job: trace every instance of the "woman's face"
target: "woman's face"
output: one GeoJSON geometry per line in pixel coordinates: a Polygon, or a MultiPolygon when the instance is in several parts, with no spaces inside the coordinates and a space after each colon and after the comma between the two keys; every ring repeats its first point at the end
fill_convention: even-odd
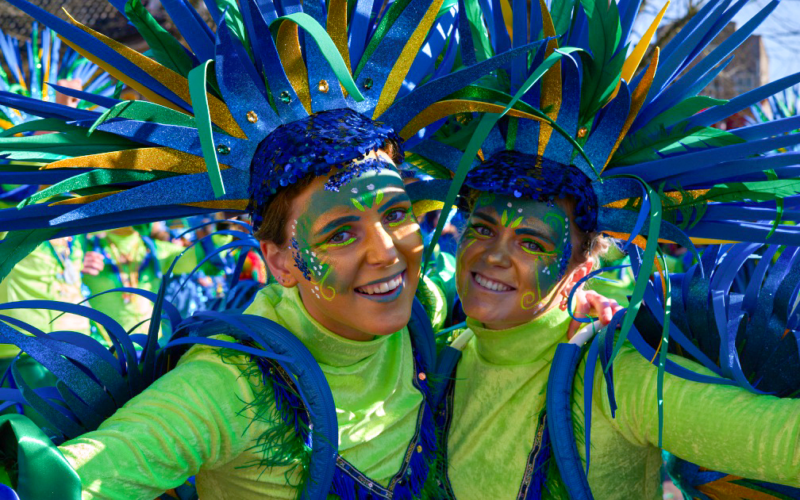
{"type": "Polygon", "coordinates": [[[371,166],[354,176],[354,167],[335,171],[327,177],[319,177],[293,201],[287,230],[288,242],[283,250],[290,279],[285,284],[298,286],[305,307],[315,319],[328,329],[347,338],[365,340],[399,331],[408,323],[418,281],[423,246],[418,224],[414,216],[401,178],[388,155],[380,152],[369,155],[366,162],[371,166]]]}
{"type": "Polygon", "coordinates": [[[567,205],[560,201],[551,206],[543,202],[484,193],[478,199],[460,241],[457,259],[457,284],[459,296],[466,315],[493,329],[504,329],[524,324],[553,304],[568,267],[573,248],[579,245],[578,236],[571,236],[567,205]]]}

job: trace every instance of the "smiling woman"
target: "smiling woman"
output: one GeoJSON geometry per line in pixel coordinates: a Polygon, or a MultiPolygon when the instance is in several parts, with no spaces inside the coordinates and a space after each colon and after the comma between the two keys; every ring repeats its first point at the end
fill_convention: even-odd
{"type": "Polygon", "coordinates": [[[272,273],[284,287],[297,286],[304,305],[313,318],[327,328],[346,338],[354,340],[370,340],[376,335],[386,335],[399,331],[407,324],[418,281],[422,249],[422,239],[400,176],[390,156],[382,150],[370,152],[341,171],[299,182],[306,186],[289,201],[286,226],[281,233],[262,240],[261,248],[272,273]]]}

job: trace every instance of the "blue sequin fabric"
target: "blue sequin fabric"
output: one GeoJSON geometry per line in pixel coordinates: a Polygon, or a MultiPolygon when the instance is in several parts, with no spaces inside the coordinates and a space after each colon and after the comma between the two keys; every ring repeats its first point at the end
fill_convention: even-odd
{"type": "Polygon", "coordinates": [[[551,203],[560,198],[571,196],[575,201],[575,221],[579,228],[587,232],[593,232],[597,226],[597,198],[592,188],[590,179],[574,165],[566,166],[548,159],[513,151],[501,151],[468,173],[465,183],[467,187],[480,191],[517,197],[524,197],[539,201],[551,203]]]}
{"type": "Polygon", "coordinates": [[[396,165],[374,158],[368,158],[362,161],[352,163],[338,172],[330,176],[324,187],[326,190],[338,192],[342,186],[345,186],[353,180],[360,177],[367,172],[376,172],[385,169],[397,170],[396,165]]]}
{"type": "MultiPolygon", "coordinates": [[[[332,168],[342,168],[371,151],[382,148],[387,140],[394,140],[399,148],[402,141],[392,128],[370,119],[349,108],[318,112],[303,119],[279,126],[258,145],[251,166],[251,178],[249,190],[250,202],[254,231],[258,229],[262,221],[263,207],[278,190],[295,183],[310,173],[316,176],[328,174],[332,168]]],[[[395,157],[402,157],[402,151],[395,151],[395,157]]]]}

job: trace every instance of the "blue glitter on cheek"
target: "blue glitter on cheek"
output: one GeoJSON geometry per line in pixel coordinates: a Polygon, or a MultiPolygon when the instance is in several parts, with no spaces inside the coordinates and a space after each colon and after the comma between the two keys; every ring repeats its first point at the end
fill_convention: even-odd
{"type": "Polygon", "coordinates": [[[296,238],[292,238],[291,243],[292,243],[293,255],[296,267],[300,270],[306,280],[311,281],[311,273],[306,262],[302,257],[298,242],[297,242],[296,238]]]}
{"type": "Polygon", "coordinates": [[[567,237],[560,262],[559,263],[559,273],[558,280],[561,280],[565,274],[569,264],[571,257],[572,251],[572,247],[571,243],[567,237]]]}

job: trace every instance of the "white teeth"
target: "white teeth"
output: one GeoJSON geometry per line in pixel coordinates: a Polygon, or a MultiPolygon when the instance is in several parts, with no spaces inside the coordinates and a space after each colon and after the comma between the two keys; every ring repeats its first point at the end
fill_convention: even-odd
{"type": "Polygon", "coordinates": [[[357,291],[371,295],[376,294],[385,294],[398,288],[403,282],[402,274],[390,280],[377,284],[369,285],[357,288],[357,291]]]}
{"type": "Polygon", "coordinates": [[[505,291],[509,291],[513,288],[498,282],[486,278],[481,275],[476,273],[475,276],[476,281],[482,286],[488,289],[495,291],[499,291],[503,292],[505,291]]]}

